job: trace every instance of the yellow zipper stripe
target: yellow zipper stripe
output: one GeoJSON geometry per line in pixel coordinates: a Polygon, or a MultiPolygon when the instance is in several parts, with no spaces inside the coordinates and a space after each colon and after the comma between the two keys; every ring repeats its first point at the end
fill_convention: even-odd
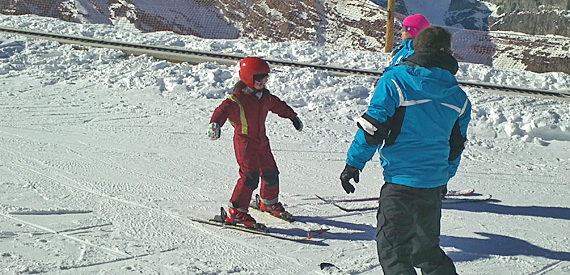
{"type": "Polygon", "coordinates": [[[239,106],[240,110],[240,117],[242,128],[242,134],[248,134],[248,125],[245,114],[245,111],[239,100],[233,95],[232,95],[227,98],[235,102],[239,106]]]}

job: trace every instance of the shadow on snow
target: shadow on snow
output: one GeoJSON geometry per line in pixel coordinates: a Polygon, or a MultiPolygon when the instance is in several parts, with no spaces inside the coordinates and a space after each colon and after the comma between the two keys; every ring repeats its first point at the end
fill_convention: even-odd
{"type": "MultiPolygon", "coordinates": [[[[460,249],[460,252],[453,252],[449,253],[450,257],[455,261],[471,261],[483,258],[488,258],[492,255],[507,256],[527,256],[542,257],[555,260],[566,261],[570,261],[570,253],[566,252],[554,251],[539,247],[521,239],[489,233],[478,232],[476,233],[486,238],[481,239],[477,238],[470,238],[442,236],[440,245],[446,247],[454,247],[460,249]]],[[[570,209],[562,207],[528,206],[513,206],[496,204],[500,200],[490,200],[489,203],[457,204],[452,204],[444,205],[444,209],[452,209],[464,211],[483,213],[491,213],[505,215],[525,216],[547,218],[551,218],[563,220],[570,220],[570,209]]]]}
{"type": "Polygon", "coordinates": [[[364,224],[346,222],[328,219],[320,217],[302,217],[296,216],[297,222],[302,222],[315,223],[328,226],[330,227],[332,232],[327,232],[323,235],[325,239],[352,240],[350,241],[374,241],[376,237],[376,227],[364,224]],[[350,232],[336,232],[338,228],[343,228],[350,232]]]}
{"type": "Polygon", "coordinates": [[[566,261],[570,261],[570,253],[566,252],[554,251],[542,248],[532,244],[526,241],[511,237],[488,233],[480,232],[476,232],[476,234],[483,236],[483,239],[475,238],[441,236],[440,246],[445,247],[452,247],[462,250],[460,251],[447,253],[455,262],[467,262],[482,259],[489,258],[493,255],[504,256],[521,256],[542,257],[555,260],[566,261]]]}
{"type": "Polygon", "coordinates": [[[558,207],[534,206],[513,206],[497,204],[493,202],[501,202],[498,200],[490,200],[489,203],[480,203],[458,204],[444,204],[443,208],[473,212],[486,213],[491,213],[508,215],[527,216],[547,218],[552,218],[564,220],[570,220],[570,208],[558,207]]]}

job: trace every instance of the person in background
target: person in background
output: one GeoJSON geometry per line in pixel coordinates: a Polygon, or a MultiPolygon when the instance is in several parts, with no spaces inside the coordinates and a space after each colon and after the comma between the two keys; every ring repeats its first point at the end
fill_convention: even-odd
{"type": "Polygon", "coordinates": [[[225,222],[233,224],[239,224],[250,227],[254,227],[256,223],[255,219],[249,215],[248,210],[253,191],[257,188],[261,177],[260,197],[261,197],[260,209],[281,216],[286,211],[278,199],[279,189],[279,172],[266,133],[265,123],[269,110],[283,118],[287,118],[291,120],[296,130],[301,131],[304,125],[291,107],[267,90],[265,85],[269,78],[270,68],[266,61],[257,57],[247,57],[240,62],[239,81],[235,84],[232,95],[223,101],[215,110],[211,118],[208,130],[208,136],[214,140],[220,138],[220,129],[228,119],[235,129],[233,138],[235,154],[239,167],[240,175],[230,200],[229,208],[225,222]]]}
{"type": "Polygon", "coordinates": [[[456,173],[465,145],[468,125],[471,118],[471,104],[466,94],[458,85],[455,75],[458,70],[458,62],[451,54],[451,34],[441,27],[431,26],[420,31],[414,41],[415,53],[381,77],[366,113],[357,119],[358,130],[347,154],[346,165],[340,176],[342,186],[347,193],[352,193],[356,190],[350,181],[358,182],[360,172],[376,151],[380,152],[384,183],[381,189],[377,217],[377,249],[380,263],[385,275],[416,275],[415,267],[420,268],[423,275],[451,275],[457,273],[452,261],[439,246],[442,198],[447,191],[447,183],[456,173]]]}
{"type": "Polygon", "coordinates": [[[414,53],[413,43],[415,38],[421,30],[430,26],[430,24],[427,19],[422,14],[417,14],[406,17],[402,23],[402,32],[401,36],[402,40],[402,44],[393,50],[391,54],[392,58],[389,66],[385,68],[384,72],[393,69],[393,67],[398,65],[403,62],[404,59],[410,56],[414,53]]]}

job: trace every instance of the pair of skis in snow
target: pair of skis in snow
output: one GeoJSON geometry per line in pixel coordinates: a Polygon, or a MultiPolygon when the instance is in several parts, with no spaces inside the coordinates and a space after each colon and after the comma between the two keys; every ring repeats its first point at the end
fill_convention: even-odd
{"type": "MultiPolygon", "coordinates": [[[[321,235],[328,231],[328,228],[322,228],[311,230],[305,230],[308,236],[293,236],[271,232],[271,229],[261,223],[257,223],[254,227],[249,227],[237,224],[233,224],[225,222],[226,213],[225,209],[221,206],[221,213],[208,220],[198,219],[192,218],[193,221],[197,222],[241,231],[295,242],[317,244],[322,243],[322,239],[312,237],[321,235]]],[[[322,200],[323,202],[331,204],[346,212],[350,212],[376,210],[378,205],[359,207],[352,207],[356,202],[371,202],[378,201],[379,197],[360,198],[348,199],[328,199],[315,194],[317,199],[322,200]],[[342,204],[348,204],[352,206],[346,206],[342,204]]],[[[491,195],[487,195],[475,194],[473,189],[467,189],[463,190],[452,190],[448,192],[443,200],[443,203],[454,203],[484,201],[491,199],[491,195]]],[[[290,213],[286,212],[281,215],[276,215],[272,213],[264,211],[260,209],[260,199],[258,194],[255,199],[251,204],[249,208],[257,212],[284,222],[289,223],[295,222],[294,218],[290,213]]]]}
{"type": "MultiPolygon", "coordinates": [[[[322,228],[305,230],[307,235],[303,237],[286,235],[284,234],[271,232],[271,228],[268,228],[264,223],[256,223],[253,227],[249,227],[237,224],[227,223],[225,221],[227,213],[222,206],[220,215],[216,215],[213,219],[205,220],[192,218],[193,221],[197,222],[241,231],[271,237],[278,239],[292,241],[301,243],[318,244],[322,244],[322,239],[314,237],[324,234],[329,228],[322,228]]],[[[257,194],[255,200],[250,204],[250,209],[267,216],[287,223],[295,222],[294,217],[289,212],[285,212],[279,215],[264,211],[260,209],[260,198],[257,194]]]]}
{"type": "Polygon", "coordinates": [[[317,244],[322,243],[322,240],[313,238],[313,234],[322,234],[316,230],[312,235],[312,231],[307,231],[307,237],[299,237],[286,235],[277,233],[273,233],[263,224],[259,224],[255,227],[249,227],[237,224],[233,224],[225,222],[225,218],[220,215],[216,215],[214,218],[207,220],[193,218],[190,220],[197,222],[216,226],[245,232],[260,235],[266,236],[278,239],[296,242],[303,243],[308,243],[317,244]]]}

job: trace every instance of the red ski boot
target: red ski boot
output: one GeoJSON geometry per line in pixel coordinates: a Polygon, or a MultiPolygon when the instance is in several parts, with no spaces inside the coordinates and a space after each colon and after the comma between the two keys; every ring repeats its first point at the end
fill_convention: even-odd
{"type": "Polygon", "coordinates": [[[259,209],[272,215],[288,222],[292,222],[295,221],[293,215],[286,211],[285,210],[283,206],[280,202],[277,202],[273,204],[266,204],[261,200],[259,200],[259,209]]]}
{"type": "Polygon", "coordinates": [[[230,207],[227,214],[226,215],[225,222],[231,224],[237,224],[249,227],[255,228],[256,222],[257,221],[246,212],[243,212],[235,208],[230,207]]]}
{"type": "Polygon", "coordinates": [[[258,193],[255,197],[254,201],[251,202],[250,206],[254,209],[259,211],[264,212],[270,215],[288,222],[292,222],[296,220],[295,219],[292,214],[286,211],[281,203],[277,202],[272,204],[267,204],[263,202],[259,194],[258,193]]]}
{"type": "Polygon", "coordinates": [[[279,202],[272,204],[266,204],[262,201],[260,201],[259,209],[263,211],[268,212],[274,215],[281,216],[282,213],[286,212],[282,204],[279,202]]]}

